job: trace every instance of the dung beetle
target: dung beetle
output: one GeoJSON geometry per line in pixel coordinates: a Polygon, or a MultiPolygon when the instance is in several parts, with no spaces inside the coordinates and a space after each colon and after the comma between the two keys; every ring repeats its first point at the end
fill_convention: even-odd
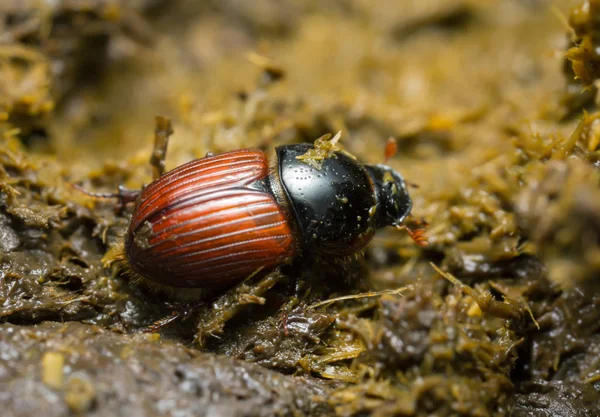
{"type": "MultiPolygon", "coordinates": [[[[402,223],[411,212],[412,204],[403,176],[385,164],[364,165],[344,151],[332,149],[317,165],[306,160],[317,145],[302,143],[278,146],[270,166],[265,152],[250,149],[238,150],[191,161],[164,174],[159,169],[157,179],[138,192],[120,193],[122,202],[135,202],[131,219],[124,239],[124,256],[130,268],[143,278],[164,287],[209,289],[232,286],[260,270],[270,271],[299,257],[315,256],[328,259],[349,256],[361,251],[372,239],[377,229],[389,226],[405,228],[402,223]]],[[[417,243],[423,244],[423,238],[419,233],[408,230],[417,243]]],[[[164,169],[167,132],[161,162],[164,169]]]]}
{"type": "Polygon", "coordinates": [[[125,240],[125,253],[128,263],[138,274],[159,284],[176,287],[209,287],[224,286],[238,282],[260,268],[268,270],[290,261],[297,255],[312,254],[328,257],[348,256],[361,250],[370,242],[377,228],[400,225],[411,210],[412,203],[402,176],[386,165],[363,165],[345,153],[338,151],[324,160],[319,170],[297,158],[314,147],[310,143],[278,146],[274,166],[270,168],[265,154],[258,150],[239,150],[192,161],[165,174],[142,190],[137,198],[125,240]]]}

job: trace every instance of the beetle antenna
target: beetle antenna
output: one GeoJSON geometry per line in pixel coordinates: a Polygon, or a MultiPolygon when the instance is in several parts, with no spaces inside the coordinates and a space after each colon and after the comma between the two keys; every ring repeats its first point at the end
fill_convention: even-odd
{"type": "Polygon", "coordinates": [[[394,227],[398,230],[406,231],[413,241],[418,245],[422,247],[428,246],[428,241],[425,228],[412,229],[405,225],[397,225],[394,227]]]}

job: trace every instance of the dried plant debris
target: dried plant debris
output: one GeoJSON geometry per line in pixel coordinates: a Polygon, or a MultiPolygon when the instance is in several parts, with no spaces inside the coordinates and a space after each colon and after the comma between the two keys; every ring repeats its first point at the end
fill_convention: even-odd
{"type": "Polygon", "coordinates": [[[75,201],[83,199],[62,178],[58,167],[52,162],[30,159],[17,139],[9,137],[10,131],[6,131],[0,149],[0,182],[2,186],[0,193],[0,232],[2,239],[0,254],[0,317],[4,320],[33,324],[45,320],[82,320],[123,330],[143,327],[170,310],[161,303],[158,307],[160,314],[135,295],[138,289],[129,290],[127,285],[111,278],[110,271],[103,268],[101,260],[106,250],[106,243],[118,238],[124,227],[107,206],[104,214],[75,201]]]}
{"type": "Polygon", "coordinates": [[[110,38],[117,35],[130,36],[142,44],[148,45],[153,42],[153,32],[140,14],[152,1],[123,2],[88,1],[84,2],[68,1],[44,2],[26,0],[3,2],[0,6],[0,108],[9,114],[11,120],[22,128],[41,128],[60,100],[82,80],[97,82],[108,59],[108,49],[110,38]]]}
{"type": "Polygon", "coordinates": [[[584,88],[590,88],[593,83],[600,74],[600,55],[598,55],[597,46],[600,41],[600,34],[598,31],[598,23],[600,20],[600,3],[595,0],[586,0],[578,7],[573,9],[570,16],[569,21],[570,26],[573,30],[574,46],[567,51],[566,58],[572,63],[572,69],[576,79],[580,80],[584,88]]]}
{"type": "Polygon", "coordinates": [[[535,170],[531,170],[526,181],[527,185],[518,197],[518,207],[523,228],[527,230],[532,242],[536,244],[539,255],[544,259],[548,268],[550,278],[554,281],[569,286],[585,283],[598,288],[598,266],[597,261],[599,252],[600,234],[598,214],[600,209],[600,177],[596,168],[577,159],[570,159],[565,161],[553,161],[535,170]]]}
{"type": "Polygon", "coordinates": [[[399,296],[381,298],[376,321],[354,320],[353,328],[360,334],[366,346],[365,351],[352,365],[364,375],[358,384],[342,388],[333,394],[330,401],[339,416],[370,414],[380,416],[404,415],[408,416],[449,415],[482,416],[506,413],[510,408],[510,395],[513,391],[513,383],[509,377],[517,356],[518,336],[505,325],[505,321],[483,312],[472,297],[463,295],[455,289],[444,297],[435,288],[434,282],[418,284],[414,290],[399,296]]]}
{"type": "Polygon", "coordinates": [[[597,51],[600,40],[600,33],[597,28],[600,20],[600,3],[595,0],[586,0],[572,10],[568,19],[569,31],[568,29],[569,47],[565,56],[564,72],[567,78],[567,87],[564,100],[571,114],[593,103],[597,94],[597,88],[594,84],[600,75],[600,56],[597,51]]]}

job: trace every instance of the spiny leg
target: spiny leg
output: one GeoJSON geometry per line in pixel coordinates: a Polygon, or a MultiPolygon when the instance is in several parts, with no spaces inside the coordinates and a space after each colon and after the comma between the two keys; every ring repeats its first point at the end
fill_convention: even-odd
{"type": "Polygon", "coordinates": [[[129,203],[134,202],[142,190],[131,190],[121,186],[118,187],[118,193],[103,193],[91,192],[76,184],[71,184],[74,188],[86,195],[96,199],[116,199],[119,201],[115,207],[115,212],[121,212],[125,206],[129,203]]]}
{"type": "Polygon", "coordinates": [[[251,277],[222,295],[214,302],[207,306],[205,310],[201,313],[195,340],[199,348],[204,347],[206,340],[209,336],[216,337],[223,332],[225,324],[248,305],[253,304],[263,305],[266,301],[262,296],[285,277],[277,270],[264,276],[254,283],[249,282],[254,278],[251,277]]]}
{"type": "Polygon", "coordinates": [[[198,312],[202,301],[197,301],[191,303],[183,302],[167,303],[171,308],[172,310],[170,315],[160,318],[152,324],[142,329],[142,332],[147,333],[155,333],[174,322],[178,321],[182,321],[187,319],[194,314],[198,312]]]}

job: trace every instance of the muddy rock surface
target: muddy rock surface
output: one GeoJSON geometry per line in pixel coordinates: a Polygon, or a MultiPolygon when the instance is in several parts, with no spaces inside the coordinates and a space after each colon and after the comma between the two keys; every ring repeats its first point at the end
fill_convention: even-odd
{"type": "Polygon", "coordinates": [[[131,415],[135,416],[184,415],[211,416],[263,416],[328,415],[330,410],[315,398],[326,396],[331,387],[322,381],[287,376],[226,357],[204,354],[192,349],[148,335],[129,336],[107,331],[95,326],[72,323],[64,324],[48,322],[35,326],[2,325],[0,335],[2,389],[3,416],[30,416],[34,415],[59,416],[84,413],[91,416],[131,415]]]}

